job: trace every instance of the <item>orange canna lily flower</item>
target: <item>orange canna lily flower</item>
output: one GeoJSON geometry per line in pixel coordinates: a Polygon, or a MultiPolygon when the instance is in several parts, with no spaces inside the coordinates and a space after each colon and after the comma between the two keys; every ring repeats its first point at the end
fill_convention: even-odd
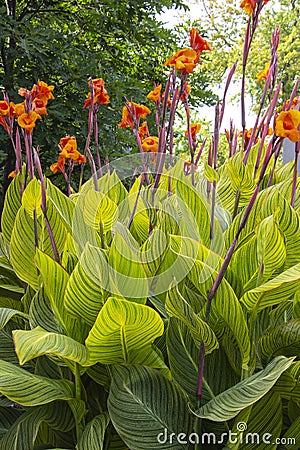
{"type": "Polygon", "coordinates": [[[265,68],[258,73],[257,76],[259,82],[263,81],[261,80],[266,80],[268,75],[270,66],[270,62],[269,62],[265,64],[265,68]]]}
{"type": "Polygon", "coordinates": [[[196,28],[192,28],[190,31],[190,47],[198,53],[200,53],[205,50],[211,50],[209,45],[206,40],[202,38],[199,34],[198,30],[196,28]]]}
{"type": "Polygon", "coordinates": [[[283,111],[281,112],[276,119],[275,130],[275,135],[285,138],[289,138],[293,142],[300,142],[300,132],[298,128],[300,124],[300,111],[293,109],[295,110],[283,111]]]}
{"type": "Polygon", "coordinates": [[[24,114],[25,110],[25,102],[21,102],[23,103],[12,104],[13,111],[15,116],[19,116],[23,114],[24,114]]]}
{"type": "Polygon", "coordinates": [[[63,156],[59,156],[57,162],[52,164],[50,167],[50,169],[55,175],[58,172],[64,173],[65,171],[64,164],[65,166],[65,158],[63,156]]]}
{"type": "Polygon", "coordinates": [[[147,138],[148,136],[149,138],[149,131],[148,126],[146,121],[143,121],[141,125],[138,130],[138,133],[141,139],[142,141],[146,135],[147,138]]]}
{"type": "Polygon", "coordinates": [[[241,4],[240,3],[240,7],[244,9],[245,12],[250,15],[252,14],[256,7],[256,0],[243,0],[241,4]]]}
{"type": "Polygon", "coordinates": [[[155,87],[153,91],[150,92],[147,96],[147,98],[154,102],[158,102],[160,100],[160,96],[162,87],[162,84],[159,84],[159,85],[155,87]]]}
{"type": "Polygon", "coordinates": [[[145,153],[146,152],[151,152],[156,153],[158,149],[158,137],[152,136],[150,136],[142,140],[142,147],[145,153]]]}
{"type": "Polygon", "coordinates": [[[37,119],[41,119],[40,115],[38,114],[34,111],[30,111],[29,113],[24,113],[19,116],[18,117],[18,123],[21,128],[25,129],[27,133],[31,133],[35,125],[37,119]]]}
{"type": "Polygon", "coordinates": [[[68,135],[60,139],[59,145],[59,149],[60,147],[61,149],[71,140],[75,140],[76,142],[76,138],[73,136],[68,135]]]}
{"type": "Polygon", "coordinates": [[[54,99],[52,92],[54,90],[54,86],[48,86],[45,82],[38,80],[38,85],[33,87],[32,92],[36,92],[36,97],[47,105],[48,100],[54,99]]]}
{"type": "Polygon", "coordinates": [[[134,103],[135,102],[127,102],[122,111],[122,119],[119,125],[117,126],[120,128],[124,128],[129,127],[134,128],[135,124],[139,122],[140,118],[145,118],[151,111],[146,106],[134,103]]]}
{"type": "MultiPolygon", "coordinates": [[[[104,87],[104,81],[102,78],[98,78],[91,81],[93,85],[94,93],[94,97],[93,104],[97,104],[95,105],[99,106],[102,104],[106,104],[110,103],[110,98],[105,88],[104,87]]],[[[83,108],[88,108],[91,106],[92,102],[92,96],[90,91],[88,94],[87,100],[86,98],[83,108]]]]}
{"type": "Polygon", "coordinates": [[[198,54],[195,50],[187,48],[184,49],[179,51],[164,63],[165,66],[175,66],[176,70],[180,70],[184,73],[192,73],[198,63],[200,54],[198,54]]]}
{"type": "Polygon", "coordinates": [[[60,139],[59,148],[61,149],[60,156],[66,159],[71,159],[75,162],[79,163],[79,164],[87,162],[86,161],[86,157],[80,153],[77,149],[77,142],[75,137],[69,135],[65,137],[60,139]]]}
{"type": "Polygon", "coordinates": [[[33,100],[32,105],[32,110],[41,115],[45,115],[49,114],[47,112],[46,105],[43,100],[37,97],[33,100]]]}
{"type": "Polygon", "coordinates": [[[0,115],[3,116],[7,115],[9,112],[10,107],[9,106],[8,102],[7,102],[3,100],[4,101],[0,101],[0,115]]]}
{"type": "MultiPolygon", "coordinates": [[[[192,123],[190,126],[191,130],[192,140],[195,141],[197,140],[196,136],[199,132],[201,128],[201,124],[199,123],[192,123]]],[[[188,131],[185,131],[185,136],[188,137],[188,131]]]]}

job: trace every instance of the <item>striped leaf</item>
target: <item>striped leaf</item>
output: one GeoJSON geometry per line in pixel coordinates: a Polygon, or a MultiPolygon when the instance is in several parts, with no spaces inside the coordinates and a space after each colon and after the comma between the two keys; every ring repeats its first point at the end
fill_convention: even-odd
{"type": "Polygon", "coordinates": [[[58,332],[63,334],[64,332],[62,327],[59,323],[57,318],[54,313],[50,301],[46,295],[43,287],[41,287],[35,294],[30,302],[29,315],[30,324],[30,328],[34,328],[38,326],[49,332],[58,332]]]}
{"type": "Polygon", "coordinates": [[[56,262],[49,256],[37,249],[36,258],[36,264],[41,274],[42,278],[44,282],[44,286],[45,292],[51,303],[52,308],[59,322],[65,331],[67,331],[67,326],[65,322],[63,301],[63,297],[69,278],[69,274],[56,262]]]}
{"type": "Polygon", "coordinates": [[[150,307],[127,301],[114,298],[109,298],[104,305],[99,314],[86,340],[86,346],[89,352],[91,365],[98,362],[105,364],[127,363],[150,365],[156,367],[165,367],[157,353],[153,350],[152,346],[153,340],[162,335],[164,329],[163,322],[159,315],[150,307]]]}
{"type": "MultiPolygon", "coordinates": [[[[241,361],[243,367],[246,367],[250,358],[250,343],[247,324],[243,310],[239,301],[234,291],[226,279],[223,279],[212,301],[209,321],[209,325],[216,333],[224,327],[228,328],[234,337],[240,352],[242,360],[241,361]]],[[[192,269],[187,276],[205,300],[207,295],[210,291],[217,276],[216,272],[208,266],[197,259],[192,269]]],[[[205,317],[205,307],[202,312],[202,318],[205,317]]]]}
{"type": "Polygon", "coordinates": [[[257,248],[258,262],[261,268],[262,276],[261,275],[262,280],[267,280],[273,273],[277,269],[284,265],[286,257],[286,251],[284,238],[281,233],[276,223],[276,220],[273,215],[264,219],[259,225],[256,231],[257,235],[257,248]]]}
{"type": "Polygon", "coordinates": [[[266,368],[258,372],[254,375],[242,381],[228,390],[223,392],[202,407],[195,411],[194,414],[198,417],[207,419],[218,422],[222,422],[233,418],[243,409],[253,404],[263,397],[272,387],[276,382],[280,376],[292,363],[294,358],[286,358],[281,355],[270,362],[266,368]]]}
{"type": "Polygon", "coordinates": [[[28,314],[22,312],[18,310],[7,308],[0,308],[0,330],[2,330],[5,326],[11,319],[12,318],[16,316],[21,318],[27,322],[29,318],[28,314]]]}
{"type": "Polygon", "coordinates": [[[111,386],[108,401],[108,407],[112,422],[118,433],[131,450],[178,449],[191,449],[190,445],[178,442],[177,435],[184,432],[188,437],[192,429],[192,423],[186,400],[179,389],[159,372],[145,367],[123,366],[114,368],[111,386]],[[170,437],[171,433],[175,433],[171,442],[170,437]]]}
{"type": "Polygon", "coordinates": [[[78,317],[91,326],[93,325],[105,300],[104,293],[104,289],[108,289],[108,273],[106,256],[102,249],[87,244],[87,245],[79,261],[71,275],[66,287],[64,301],[65,307],[67,312],[78,317]]]}
{"type": "Polygon", "coordinates": [[[12,426],[4,437],[0,442],[0,450],[25,450],[23,449],[30,450],[37,447],[34,446],[40,428],[43,422],[44,423],[48,424],[51,428],[66,432],[72,429],[76,425],[70,409],[66,402],[55,402],[50,405],[44,405],[30,409],[21,415],[12,426]]]}
{"type": "Polygon", "coordinates": [[[39,217],[42,213],[41,205],[42,201],[42,193],[41,184],[39,180],[34,177],[28,184],[25,189],[23,193],[22,200],[22,205],[31,218],[34,218],[34,216],[39,217]]]}
{"type": "Polygon", "coordinates": [[[34,226],[34,221],[26,211],[22,205],[17,213],[14,224],[11,236],[10,250],[11,254],[11,261],[14,269],[19,278],[29,284],[33,289],[37,290],[39,286],[38,272],[34,262],[34,258],[36,249],[35,245],[34,226]]]}
{"type": "Polygon", "coordinates": [[[258,312],[267,307],[279,304],[286,300],[299,290],[300,284],[300,263],[281,273],[281,274],[267,282],[245,293],[241,299],[241,301],[250,312],[255,308],[258,312]]]}
{"type": "Polygon", "coordinates": [[[63,380],[53,380],[43,377],[31,374],[31,373],[8,362],[1,360],[0,363],[0,392],[11,400],[24,406],[33,406],[42,405],[57,400],[68,400],[73,398],[73,383],[63,380]]]}
{"type": "Polygon", "coordinates": [[[70,233],[72,230],[72,223],[75,204],[71,199],[61,192],[61,190],[51,183],[49,179],[46,180],[47,194],[48,198],[55,208],[57,212],[63,221],[64,224],[70,233]]]}
{"type": "Polygon", "coordinates": [[[46,254],[38,250],[37,249],[36,260],[37,266],[41,274],[43,281],[45,292],[51,304],[54,313],[58,321],[68,336],[82,343],[84,340],[88,332],[88,326],[83,321],[78,318],[76,319],[67,312],[64,303],[65,290],[69,280],[69,275],[63,268],[63,267],[46,254]]]}
{"type": "Polygon", "coordinates": [[[148,281],[139,256],[139,252],[132,243],[132,241],[128,235],[129,232],[124,230],[125,227],[120,227],[123,231],[118,230],[115,235],[109,252],[108,261],[110,271],[111,279],[110,291],[114,294],[120,295],[127,298],[145,304],[148,293],[148,281]]]}
{"type": "Polygon", "coordinates": [[[5,198],[3,210],[1,218],[1,226],[4,237],[7,243],[10,243],[15,220],[19,209],[21,206],[21,195],[20,184],[24,181],[23,177],[19,174],[17,174],[10,184],[7,190],[5,198]]]}
{"type": "Polygon", "coordinates": [[[268,331],[265,335],[260,338],[259,343],[261,352],[264,357],[270,358],[277,355],[292,356],[296,356],[300,354],[300,319],[293,319],[293,320],[286,322],[275,328],[268,331]]]}
{"type": "Polygon", "coordinates": [[[277,448],[276,439],[280,437],[282,428],[282,403],[279,394],[275,392],[272,389],[257,402],[251,406],[241,411],[236,418],[232,431],[234,437],[235,438],[228,442],[226,448],[234,450],[253,450],[264,447],[275,450],[277,448]],[[262,442],[263,435],[269,442],[266,447],[267,442],[262,442]],[[240,431],[242,426],[246,429],[242,432],[240,431]]]}
{"type": "MultiPolygon", "coordinates": [[[[262,220],[274,214],[276,218],[276,224],[284,240],[286,248],[286,253],[285,270],[299,263],[300,241],[300,220],[298,215],[285,198],[280,193],[276,185],[272,187],[265,189],[259,194],[249,215],[246,225],[241,233],[236,250],[241,245],[253,235],[253,230],[260,224],[262,220]]],[[[244,210],[238,214],[226,233],[226,246],[228,247],[233,240],[244,214],[244,210]]],[[[275,239],[273,244],[276,245],[275,239]]]]}
{"type": "Polygon", "coordinates": [[[280,393],[280,395],[283,399],[290,400],[296,402],[299,407],[300,399],[300,362],[296,360],[290,367],[287,371],[282,374],[274,386],[274,390],[280,393]]]}
{"type": "Polygon", "coordinates": [[[104,413],[94,417],[92,421],[87,424],[79,441],[76,446],[76,450],[104,450],[104,438],[105,432],[110,420],[108,413],[104,413]]]}
{"type": "Polygon", "coordinates": [[[118,218],[117,209],[117,205],[106,195],[100,192],[95,191],[94,189],[90,189],[86,194],[83,215],[85,223],[96,231],[105,233],[109,231],[115,224],[118,218]]]}
{"type": "Polygon", "coordinates": [[[208,248],[212,248],[215,252],[222,251],[223,243],[222,231],[219,223],[216,217],[214,219],[214,236],[212,242],[210,236],[211,210],[201,193],[196,190],[192,185],[178,181],[176,186],[178,194],[182,201],[179,206],[183,215],[183,220],[187,225],[189,222],[188,229],[190,234],[183,233],[186,235],[199,241],[208,248]]]}
{"type": "Polygon", "coordinates": [[[205,345],[207,355],[220,346],[214,333],[208,324],[204,321],[195,313],[191,307],[183,297],[178,290],[177,285],[168,291],[165,306],[167,311],[171,316],[175,317],[184,323],[187,327],[191,333],[196,345],[200,346],[201,341],[203,341],[205,345]]]}
{"type": "Polygon", "coordinates": [[[300,441],[300,416],[295,419],[295,420],[291,425],[286,432],[283,437],[282,442],[285,442],[285,446],[284,444],[286,450],[291,450],[295,449],[295,445],[298,445],[300,441]]]}
{"type": "Polygon", "coordinates": [[[88,352],[85,346],[65,335],[56,333],[51,333],[44,330],[40,327],[37,327],[29,331],[17,330],[13,330],[13,337],[16,351],[20,365],[22,365],[33,359],[47,354],[55,356],[62,359],[67,359],[73,362],[79,363],[82,367],[88,365],[88,352]]]}

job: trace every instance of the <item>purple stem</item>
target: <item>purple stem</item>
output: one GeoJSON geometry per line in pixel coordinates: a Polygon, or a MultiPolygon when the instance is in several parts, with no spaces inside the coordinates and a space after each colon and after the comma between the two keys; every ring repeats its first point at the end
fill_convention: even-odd
{"type": "MultiPolygon", "coordinates": [[[[239,237],[246,224],[251,211],[253,207],[260,189],[260,186],[270,159],[272,155],[272,142],[270,142],[266,153],[262,167],[257,185],[244,214],[236,234],[228,250],[221,267],[219,272],[216,278],[211,290],[208,295],[206,311],[206,321],[208,322],[209,317],[211,308],[212,301],[225,275],[227,269],[230,262],[236,246],[239,237]]],[[[199,377],[203,376],[204,366],[204,351],[200,353],[201,355],[200,365],[202,365],[199,369],[199,375],[197,389],[197,395],[200,396],[202,395],[202,379],[199,377]]]]}
{"type": "Polygon", "coordinates": [[[46,225],[54,256],[56,262],[60,263],[60,259],[58,251],[56,245],[53,232],[49,221],[47,216],[46,203],[46,189],[45,182],[40,162],[38,154],[38,153],[33,147],[35,166],[36,168],[40,179],[42,196],[41,207],[45,220],[46,225]]]}
{"type": "Polygon", "coordinates": [[[32,153],[32,136],[30,132],[30,134],[25,131],[24,136],[25,145],[26,153],[26,166],[28,167],[30,176],[30,179],[33,179],[34,175],[34,171],[32,153]]]}
{"type": "Polygon", "coordinates": [[[300,142],[296,142],[295,145],[295,153],[294,166],[293,179],[292,190],[291,201],[290,203],[293,208],[294,208],[295,204],[296,194],[297,183],[298,173],[298,157],[300,149],[300,142]]]}
{"type": "Polygon", "coordinates": [[[293,102],[293,100],[296,96],[299,85],[300,80],[300,76],[295,83],[295,84],[292,91],[289,101],[289,103],[287,109],[288,111],[291,107],[293,102]]]}
{"type": "Polygon", "coordinates": [[[102,175],[102,169],[100,156],[99,149],[99,144],[98,125],[97,114],[95,111],[93,119],[94,121],[94,133],[95,147],[96,155],[98,170],[100,174],[101,177],[102,175]]]}
{"type": "Polygon", "coordinates": [[[223,96],[221,110],[220,115],[219,128],[221,128],[221,126],[223,119],[226,101],[226,97],[228,89],[232,80],[232,78],[236,69],[238,61],[237,59],[236,61],[233,65],[228,75],[224,91],[224,95],[223,96]]]}
{"type": "Polygon", "coordinates": [[[195,160],[195,165],[196,167],[199,161],[206,144],[207,140],[207,138],[205,138],[202,143],[195,160]]]}
{"type": "Polygon", "coordinates": [[[280,81],[277,88],[273,98],[271,102],[267,113],[266,122],[264,125],[263,131],[262,135],[259,149],[256,161],[254,172],[254,178],[256,174],[259,167],[261,157],[264,143],[265,141],[266,135],[267,137],[270,122],[276,106],[280,92],[282,84],[282,82],[280,81]]]}

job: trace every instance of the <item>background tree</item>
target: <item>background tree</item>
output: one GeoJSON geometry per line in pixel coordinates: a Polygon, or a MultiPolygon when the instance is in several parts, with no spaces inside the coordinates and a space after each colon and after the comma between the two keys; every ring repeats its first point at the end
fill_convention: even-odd
{"type": "MultiPolygon", "coordinates": [[[[300,39],[299,35],[300,7],[298,0],[271,0],[265,5],[260,18],[260,23],[256,31],[248,60],[246,93],[251,96],[254,109],[262,94],[263,85],[257,81],[257,73],[264,68],[265,64],[270,60],[270,42],[272,32],[277,25],[280,29],[281,35],[278,51],[279,57],[279,78],[284,82],[281,95],[284,100],[290,95],[294,82],[299,75],[300,39]]],[[[224,79],[224,75],[227,69],[232,66],[235,60],[239,59],[240,63],[237,67],[235,79],[237,82],[242,70],[241,59],[243,48],[243,39],[248,17],[240,7],[241,0],[198,0],[190,3],[198,6],[201,13],[201,25],[206,32],[209,40],[212,44],[212,51],[208,53],[202,68],[208,72],[212,81],[218,86],[224,79]]],[[[198,26],[200,19],[195,21],[193,25],[198,26]]]]}
{"type": "MultiPolygon", "coordinates": [[[[145,96],[153,87],[154,82],[162,81],[165,69],[163,63],[176,47],[176,33],[165,28],[158,18],[163,8],[174,7],[182,7],[182,1],[158,0],[132,0],[128,1],[106,0],[0,0],[0,46],[1,50],[0,71],[0,83],[2,90],[8,93],[12,101],[19,102],[23,100],[17,93],[20,87],[30,88],[40,79],[51,85],[55,85],[55,99],[48,106],[49,116],[37,125],[34,135],[34,144],[41,146],[41,155],[44,166],[48,167],[57,156],[57,145],[61,136],[68,134],[76,135],[79,145],[83,147],[86,133],[87,111],[81,109],[88,91],[87,82],[89,77],[103,77],[112,102],[99,111],[100,122],[99,133],[102,157],[114,158],[131,151],[134,144],[130,134],[117,128],[125,96],[137,102],[145,102],[145,96]]],[[[7,175],[14,167],[14,156],[4,133],[0,132],[0,160],[3,177],[2,197],[0,204],[1,212],[4,193],[7,187],[7,175]]]]}

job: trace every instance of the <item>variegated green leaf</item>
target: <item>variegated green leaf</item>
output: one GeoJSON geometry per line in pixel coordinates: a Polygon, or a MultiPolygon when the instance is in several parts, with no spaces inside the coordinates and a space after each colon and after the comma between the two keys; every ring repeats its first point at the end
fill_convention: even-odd
{"type": "Polygon", "coordinates": [[[0,360],[0,392],[11,400],[24,406],[33,406],[42,405],[57,400],[68,400],[73,398],[73,384],[65,380],[53,380],[43,377],[31,374],[31,373],[8,362],[0,360]]]}
{"type": "Polygon", "coordinates": [[[6,193],[3,210],[1,218],[1,226],[4,237],[7,243],[10,243],[15,220],[19,209],[21,206],[21,191],[20,187],[24,182],[24,178],[19,172],[12,181],[9,186],[6,193]]]}
{"type": "Polygon", "coordinates": [[[153,340],[162,335],[164,329],[163,322],[159,315],[150,307],[127,301],[114,298],[109,298],[102,308],[86,340],[86,346],[89,352],[91,364],[98,362],[105,364],[128,363],[137,364],[152,365],[156,367],[163,367],[164,363],[152,347],[153,340]]]}
{"type": "Polygon", "coordinates": [[[148,282],[146,274],[141,263],[138,250],[132,243],[131,237],[127,235],[130,231],[125,231],[124,227],[120,227],[123,231],[118,230],[115,235],[109,252],[108,261],[110,273],[110,291],[114,294],[129,298],[141,303],[145,303],[148,292],[148,282]]]}
{"type": "Polygon", "coordinates": [[[100,192],[90,189],[86,194],[85,199],[85,203],[83,212],[83,216],[86,224],[95,230],[101,233],[105,233],[110,230],[114,225],[118,219],[117,206],[108,196],[100,192]]]}
{"type": "Polygon", "coordinates": [[[43,422],[47,424],[52,428],[66,432],[71,430],[75,425],[74,419],[72,415],[71,411],[66,402],[56,402],[50,405],[44,405],[33,408],[31,408],[20,416],[12,426],[0,442],[0,450],[24,450],[26,447],[26,450],[33,449],[40,428],[43,422]]]}
{"type": "Polygon", "coordinates": [[[169,438],[171,433],[177,436],[184,431],[188,437],[192,430],[192,423],[185,398],[176,385],[163,376],[160,372],[146,367],[124,366],[116,366],[113,371],[113,377],[108,402],[108,407],[112,422],[118,433],[131,450],[177,449],[192,449],[189,445],[180,442],[175,438],[171,444],[169,438]],[[165,433],[169,434],[165,441],[165,433]]]}
{"type": "Polygon", "coordinates": [[[167,311],[170,315],[175,317],[183,322],[188,328],[191,333],[196,345],[200,346],[201,341],[203,341],[205,345],[207,355],[220,346],[214,333],[208,324],[204,321],[195,313],[191,307],[183,297],[178,290],[177,285],[168,291],[165,306],[167,311]]]}
{"type": "Polygon", "coordinates": [[[64,302],[66,310],[71,314],[81,318],[85,322],[92,326],[105,300],[104,293],[104,289],[108,289],[109,285],[109,280],[108,265],[104,251],[101,249],[87,244],[87,245],[79,261],[71,275],[66,287],[64,302]]]}
{"type": "Polygon", "coordinates": [[[56,333],[51,333],[44,330],[40,326],[28,331],[20,330],[13,330],[13,336],[16,352],[21,366],[27,362],[27,361],[47,354],[55,356],[63,359],[64,358],[77,363],[83,366],[89,365],[88,360],[88,352],[85,346],[65,335],[56,333]]]}
{"type": "Polygon", "coordinates": [[[42,202],[42,194],[41,183],[34,177],[28,184],[25,189],[22,196],[22,205],[31,218],[38,217],[42,214],[41,204],[42,202]]]}
{"type": "Polygon", "coordinates": [[[86,426],[80,439],[76,446],[76,450],[104,450],[104,438],[105,432],[110,420],[108,413],[104,413],[94,417],[86,426]]]}
{"type": "Polygon", "coordinates": [[[294,358],[287,358],[280,356],[271,361],[266,368],[258,372],[254,375],[242,381],[228,390],[223,392],[202,407],[194,412],[196,416],[214,421],[221,422],[231,419],[237,415],[240,411],[256,402],[264,396],[272,387],[281,375],[292,363],[294,358]]]}
{"type": "Polygon", "coordinates": [[[299,290],[300,282],[300,263],[281,273],[281,274],[267,282],[245,293],[241,299],[241,301],[249,311],[253,310],[254,308],[259,311],[269,306],[277,305],[291,297],[296,292],[299,290]]]}
{"type": "Polygon", "coordinates": [[[64,303],[64,298],[65,292],[69,279],[69,274],[65,271],[63,267],[47,255],[37,249],[36,262],[43,280],[45,292],[50,301],[53,310],[57,319],[67,334],[67,335],[80,342],[83,342],[88,332],[88,326],[83,321],[78,318],[76,319],[67,312],[64,303]]]}
{"type": "Polygon", "coordinates": [[[269,358],[280,354],[286,356],[296,356],[300,354],[300,319],[293,319],[293,320],[286,322],[275,328],[270,330],[264,335],[260,338],[259,343],[262,355],[265,357],[269,358]]]}
{"type": "Polygon", "coordinates": [[[2,330],[12,317],[17,316],[21,318],[26,321],[28,321],[29,317],[28,314],[22,312],[18,310],[7,308],[0,308],[0,330],[2,330]]]}

